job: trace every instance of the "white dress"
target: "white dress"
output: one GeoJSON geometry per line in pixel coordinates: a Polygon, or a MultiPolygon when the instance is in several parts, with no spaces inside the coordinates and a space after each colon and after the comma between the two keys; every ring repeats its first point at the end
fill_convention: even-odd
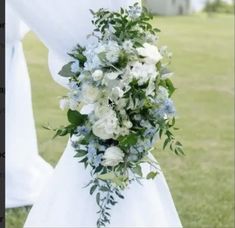
{"type": "Polygon", "coordinates": [[[6,22],[7,26],[6,37],[6,207],[8,208],[24,206],[33,204],[40,193],[44,185],[52,173],[53,168],[39,156],[38,152],[36,135],[32,107],[30,81],[22,46],[21,40],[28,31],[29,30],[12,9],[6,4],[6,22]]]}
{"type": "MultiPolygon", "coordinates": [[[[122,6],[133,4],[136,0],[88,0],[84,1],[74,0],[57,0],[56,3],[52,0],[47,0],[46,4],[41,0],[28,1],[26,0],[8,0],[21,16],[41,39],[49,49],[49,65],[52,75],[56,81],[65,86],[66,81],[58,76],[57,73],[62,65],[66,63],[66,53],[77,43],[84,44],[86,41],[86,35],[91,32],[92,28],[90,21],[90,16],[89,9],[97,9],[103,7],[115,10],[122,6]]],[[[37,228],[41,227],[48,228],[56,227],[61,228],[96,227],[97,214],[96,213],[98,209],[94,197],[89,194],[89,189],[84,187],[90,180],[89,172],[84,169],[84,165],[80,163],[73,157],[75,153],[69,142],[64,153],[57,165],[50,181],[35,204],[30,212],[24,227],[27,228],[37,228]]],[[[161,172],[156,179],[151,181],[142,181],[143,185],[134,183],[124,192],[125,198],[112,208],[112,215],[110,227],[182,227],[168,187],[164,177],[161,172]]]]}

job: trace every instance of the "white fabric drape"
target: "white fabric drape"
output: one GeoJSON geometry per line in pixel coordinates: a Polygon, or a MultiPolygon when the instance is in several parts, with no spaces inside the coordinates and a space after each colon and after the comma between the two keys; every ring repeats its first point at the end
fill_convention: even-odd
{"type": "Polygon", "coordinates": [[[41,40],[49,50],[49,67],[53,78],[60,84],[66,87],[66,80],[58,75],[58,71],[69,58],[67,54],[78,42],[83,45],[87,42],[87,35],[91,33],[93,26],[91,22],[91,14],[89,9],[93,9],[96,10],[102,7],[111,9],[115,9],[128,6],[137,0],[99,0],[93,1],[89,0],[84,1],[76,0],[49,0],[45,1],[41,0],[35,0],[31,1],[27,0],[6,0],[12,6],[31,29],[41,40]]]}
{"type": "MultiPolygon", "coordinates": [[[[66,80],[62,79],[57,74],[63,64],[65,64],[68,58],[66,54],[74,46],[78,43],[83,44],[87,42],[86,36],[92,31],[91,17],[89,9],[95,10],[102,7],[108,8],[113,10],[133,4],[137,0],[88,0],[84,1],[74,0],[35,0],[31,1],[27,0],[7,0],[44,43],[49,49],[49,65],[53,78],[59,83],[66,87],[66,80]]],[[[78,163],[74,157],[74,152],[69,141],[67,147],[56,168],[50,181],[38,200],[34,205],[29,215],[25,224],[26,228],[39,227],[47,228],[51,227],[95,227],[97,216],[96,212],[97,208],[94,198],[89,195],[89,190],[82,187],[89,181],[89,174],[82,165],[78,163]]],[[[155,181],[144,181],[142,186],[136,184],[132,185],[130,189],[125,192],[126,199],[121,201],[114,208],[112,212],[112,221],[110,227],[182,227],[169,190],[162,172],[155,181]]]]}
{"type": "Polygon", "coordinates": [[[29,30],[25,24],[18,18],[13,10],[7,5],[6,10],[7,19],[6,20],[7,27],[6,36],[6,207],[18,207],[33,204],[40,193],[43,186],[52,172],[52,167],[48,164],[38,155],[36,135],[33,116],[31,98],[31,91],[29,78],[21,41],[24,36],[29,30]]]}
{"type": "MultiPolygon", "coordinates": [[[[84,165],[78,162],[74,157],[74,151],[69,142],[67,147],[54,172],[50,182],[45,190],[31,210],[24,227],[29,228],[95,228],[96,224],[98,207],[96,204],[95,196],[90,196],[88,188],[83,188],[90,181],[90,176],[88,170],[84,170],[84,165]]],[[[133,183],[124,193],[125,199],[120,201],[113,207],[111,212],[112,216],[111,223],[108,227],[122,228],[126,227],[131,228],[137,227],[150,228],[178,228],[182,227],[181,223],[174,205],[168,186],[162,173],[160,173],[155,180],[144,180],[141,185],[137,183],[133,183]]],[[[148,165],[142,168],[144,175],[150,170],[148,165]]]]}

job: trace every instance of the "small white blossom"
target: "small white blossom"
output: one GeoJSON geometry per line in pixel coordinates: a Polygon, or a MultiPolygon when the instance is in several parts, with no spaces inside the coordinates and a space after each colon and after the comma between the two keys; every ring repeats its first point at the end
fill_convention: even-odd
{"type": "Polygon", "coordinates": [[[131,52],[133,49],[133,42],[130,40],[126,40],[128,41],[124,41],[123,45],[122,45],[124,50],[128,52],[131,52]]]}
{"type": "Polygon", "coordinates": [[[92,86],[87,84],[84,84],[82,87],[82,94],[83,102],[90,104],[95,103],[95,102],[98,98],[99,96],[99,92],[100,92],[98,88],[92,86]]]}
{"type": "Polygon", "coordinates": [[[60,101],[60,107],[63,111],[64,110],[68,108],[69,108],[69,100],[66,98],[62,98],[60,101]]]}
{"type": "Polygon", "coordinates": [[[110,72],[105,74],[105,78],[109,79],[110,80],[114,80],[118,77],[120,73],[118,72],[110,72]]]}
{"type": "Polygon", "coordinates": [[[123,125],[129,129],[130,128],[133,126],[132,122],[128,120],[124,121],[123,120],[123,125]]]}
{"type": "Polygon", "coordinates": [[[123,97],[124,93],[124,91],[119,87],[114,87],[112,90],[111,94],[114,99],[117,99],[123,97]]]}
{"type": "Polygon", "coordinates": [[[102,79],[103,77],[103,71],[101,70],[95,70],[92,75],[92,76],[94,80],[94,81],[98,81],[102,79]]]}

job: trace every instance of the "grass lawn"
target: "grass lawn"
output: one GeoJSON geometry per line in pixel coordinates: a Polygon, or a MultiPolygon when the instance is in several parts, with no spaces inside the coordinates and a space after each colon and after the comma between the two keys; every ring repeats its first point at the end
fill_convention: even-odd
{"type": "MultiPolygon", "coordinates": [[[[227,228],[234,227],[234,141],[234,118],[233,114],[234,108],[233,100],[234,96],[234,44],[233,15],[217,15],[210,18],[203,14],[183,17],[163,17],[154,19],[154,23],[162,30],[160,43],[168,45],[174,54],[172,70],[176,72],[175,82],[178,88],[175,97],[178,113],[179,138],[184,144],[186,157],[178,157],[167,151],[162,152],[160,144],[155,154],[163,169],[184,227],[188,228],[215,227],[227,228]]],[[[52,164],[56,164],[65,146],[66,139],[59,139],[51,140],[52,132],[44,130],[41,126],[48,122],[53,126],[59,126],[65,122],[65,114],[58,107],[58,96],[65,94],[65,90],[55,83],[48,72],[47,59],[47,50],[36,38],[31,32],[25,38],[24,45],[32,83],[33,105],[37,129],[39,149],[42,156],[52,164]]],[[[7,228],[21,228],[24,222],[28,212],[27,208],[7,210],[6,217],[7,228]]]]}

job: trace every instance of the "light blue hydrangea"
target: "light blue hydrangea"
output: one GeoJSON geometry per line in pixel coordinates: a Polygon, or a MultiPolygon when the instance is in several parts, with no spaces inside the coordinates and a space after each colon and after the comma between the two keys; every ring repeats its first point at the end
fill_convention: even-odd
{"type": "Polygon", "coordinates": [[[146,130],[144,133],[144,136],[150,138],[148,137],[152,138],[154,136],[156,132],[156,128],[152,128],[154,127],[147,129],[146,130]]]}
{"type": "Polygon", "coordinates": [[[176,111],[173,101],[170,99],[166,99],[162,105],[161,105],[159,109],[155,110],[155,116],[158,118],[172,117],[175,116],[176,112],[176,111]]]}
{"type": "Polygon", "coordinates": [[[87,150],[88,154],[87,155],[89,161],[92,162],[97,153],[97,149],[95,148],[93,144],[89,144],[87,150]]]}
{"type": "Polygon", "coordinates": [[[77,60],[71,64],[71,72],[75,73],[76,74],[79,70],[79,61],[77,60]]]}
{"type": "Polygon", "coordinates": [[[176,114],[176,110],[173,102],[171,99],[167,99],[164,103],[163,105],[163,109],[167,116],[174,116],[176,114]]]}
{"type": "Polygon", "coordinates": [[[96,168],[97,167],[101,164],[102,160],[102,154],[98,154],[100,155],[95,156],[93,160],[93,164],[96,168]]]}
{"type": "Polygon", "coordinates": [[[92,130],[85,126],[80,126],[79,128],[78,126],[76,130],[77,134],[82,135],[86,135],[92,130]]]}
{"type": "Polygon", "coordinates": [[[74,81],[70,81],[68,84],[69,88],[72,90],[78,90],[79,88],[80,87],[76,84],[78,83],[74,81]]]}

